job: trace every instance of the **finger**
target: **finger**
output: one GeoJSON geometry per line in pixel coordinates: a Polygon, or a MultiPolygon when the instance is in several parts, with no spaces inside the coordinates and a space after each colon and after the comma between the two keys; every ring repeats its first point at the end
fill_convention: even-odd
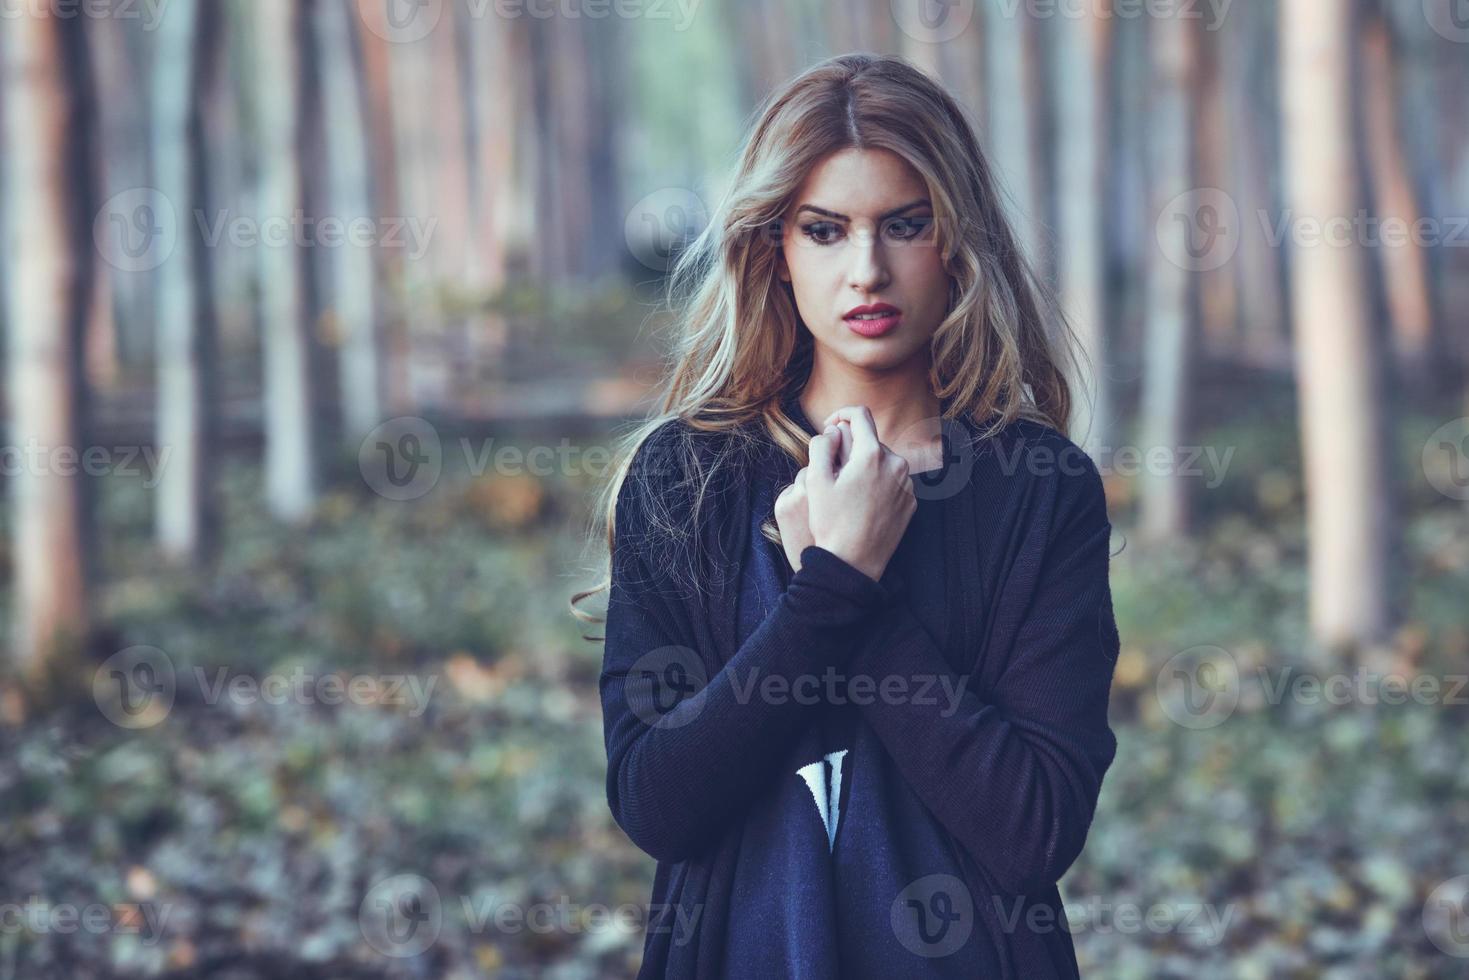
{"type": "Polygon", "coordinates": [[[800,490],[804,491],[806,484],[806,480],[808,469],[803,467],[796,475],[793,486],[800,490]]]}
{"type": "Polygon", "coordinates": [[[850,424],[844,420],[837,425],[841,440],[839,455],[839,459],[842,465],[850,458],[853,442],[850,424]]]}
{"type": "Polygon", "coordinates": [[[817,483],[829,483],[834,480],[837,461],[836,456],[837,442],[831,436],[836,434],[829,428],[827,432],[812,438],[809,448],[809,464],[807,468],[810,473],[809,481],[817,483]]]}
{"type": "Polygon", "coordinates": [[[880,445],[872,416],[866,406],[859,405],[837,410],[832,416],[832,425],[844,421],[848,422],[851,431],[852,441],[851,452],[875,453],[880,445]]]}

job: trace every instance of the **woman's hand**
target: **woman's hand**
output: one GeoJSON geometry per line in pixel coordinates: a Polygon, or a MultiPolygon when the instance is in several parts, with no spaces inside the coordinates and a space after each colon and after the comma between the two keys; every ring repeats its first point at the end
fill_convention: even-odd
{"type": "Polygon", "coordinates": [[[837,555],[875,581],[881,578],[917,506],[907,461],[880,443],[870,411],[863,405],[839,409],[828,418],[825,432],[811,440],[810,460],[802,494],[807,504],[807,522],[813,543],[837,555]],[[837,426],[845,422],[850,432],[850,443],[837,426]]]}
{"type": "Polygon", "coordinates": [[[798,572],[801,566],[800,555],[803,550],[814,543],[808,521],[808,504],[806,492],[806,479],[808,468],[803,467],[797,473],[792,484],[786,487],[775,500],[774,512],[784,551],[793,570],[798,572]]]}

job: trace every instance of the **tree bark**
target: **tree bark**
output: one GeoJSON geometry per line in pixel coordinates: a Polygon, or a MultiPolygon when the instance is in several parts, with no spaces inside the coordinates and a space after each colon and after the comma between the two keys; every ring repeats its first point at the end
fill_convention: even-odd
{"type": "Polygon", "coordinates": [[[23,677],[43,682],[79,652],[89,633],[88,496],[83,468],[85,402],[82,347],[91,286],[93,189],[89,182],[91,103],[82,19],[29,11],[6,21],[0,40],[4,69],[5,180],[8,316],[7,347],[8,441],[19,449],[22,461],[9,480],[14,571],[12,651],[23,677]]]}
{"type": "MultiPolygon", "coordinates": [[[[304,256],[295,242],[272,243],[262,240],[259,250],[264,350],[264,396],[266,499],[275,516],[292,522],[306,519],[313,511],[317,490],[314,469],[314,435],[310,393],[310,331],[304,284],[304,256]]],[[[257,97],[260,126],[260,214],[267,220],[291,222],[302,208],[303,196],[298,140],[303,8],[290,0],[256,0],[253,8],[257,26],[257,97]]]]}
{"type": "MultiPolygon", "coordinates": [[[[1319,243],[1294,248],[1291,289],[1306,492],[1310,587],[1310,626],[1314,640],[1326,648],[1380,641],[1389,629],[1388,570],[1390,531],[1382,504],[1387,498],[1387,455],[1378,433],[1384,407],[1373,364],[1379,354],[1364,290],[1365,259],[1357,241],[1319,243]]],[[[1354,45],[1352,4],[1344,0],[1283,0],[1280,9],[1285,175],[1288,208],[1296,221],[1352,220],[1364,201],[1351,102],[1354,45]]]]}
{"type": "Polygon", "coordinates": [[[156,280],[158,310],[156,444],[169,455],[156,484],[155,528],[161,551],[174,560],[197,563],[208,555],[212,539],[214,509],[211,489],[214,401],[213,339],[215,327],[212,260],[195,233],[194,213],[207,211],[208,155],[205,141],[202,104],[213,85],[219,7],[213,0],[179,0],[161,23],[153,80],[155,180],[158,191],[174,202],[182,226],[173,252],[158,269],[156,280]]]}

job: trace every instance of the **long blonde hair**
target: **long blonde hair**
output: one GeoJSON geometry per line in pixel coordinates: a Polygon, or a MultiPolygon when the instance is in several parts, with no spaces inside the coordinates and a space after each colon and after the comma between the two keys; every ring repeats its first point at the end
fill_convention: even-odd
{"type": "MultiPolygon", "coordinates": [[[[1072,398],[1062,361],[1073,367],[1080,348],[1068,323],[1018,247],[987,160],[961,107],[938,83],[900,57],[852,52],[817,63],[765,99],[728,189],[703,232],[680,254],[671,272],[667,298],[679,325],[658,412],[621,438],[593,514],[601,516],[606,546],[603,578],[595,588],[571,596],[572,613],[588,623],[602,621],[575,608],[579,601],[609,588],[617,500],[635,454],[647,437],[674,418],[682,420],[690,438],[718,432],[723,455],[733,456],[760,433],[804,467],[809,436],[781,407],[784,396],[803,387],[812,365],[813,340],[799,319],[789,284],[776,276],[781,220],[808,173],[829,154],[849,148],[890,150],[907,161],[926,182],[934,211],[935,239],[951,279],[949,311],[932,336],[930,384],[949,417],[968,416],[982,439],[1018,418],[1030,418],[1067,434],[1072,398]]],[[[649,488],[631,488],[649,494],[650,527],[670,541],[688,539],[697,520],[660,511],[667,502],[649,488]]],[[[701,472],[700,455],[690,443],[681,455],[697,513],[713,473],[701,472]]],[[[779,541],[773,521],[766,521],[765,535],[779,541]]],[[[597,540],[599,528],[593,523],[588,540],[597,540]]]]}

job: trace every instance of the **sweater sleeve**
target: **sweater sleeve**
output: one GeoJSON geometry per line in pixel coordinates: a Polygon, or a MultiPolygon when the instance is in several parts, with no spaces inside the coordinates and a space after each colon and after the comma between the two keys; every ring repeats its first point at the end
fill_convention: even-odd
{"type": "Polygon", "coordinates": [[[986,698],[963,687],[930,633],[919,623],[905,598],[894,603],[878,629],[849,664],[851,672],[877,678],[900,677],[912,692],[927,678],[938,678],[962,691],[955,707],[952,698],[865,698],[860,710],[920,799],[998,885],[1011,894],[1037,894],[1057,882],[1082,851],[1105,773],[1115,754],[1117,741],[1107,722],[1108,699],[1119,643],[1108,582],[1110,526],[1100,479],[1093,467],[1063,491],[1032,587],[1001,595],[987,649],[1009,652],[1006,666],[986,698]]]}
{"type": "Polygon", "coordinates": [[[696,603],[673,597],[665,574],[637,543],[649,528],[637,493],[619,494],[602,670],[599,681],[608,762],[607,797],[615,821],[641,849],[659,861],[681,861],[713,843],[771,774],[770,762],[809,716],[813,701],[793,686],[801,675],[820,676],[829,665],[840,668],[855,650],[854,633],[876,610],[892,604],[896,594],[823,548],[811,546],[802,553],[802,565],[773,609],[718,672],[706,679],[704,663],[720,661],[718,656],[701,656],[679,624],[703,613],[696,603]]]}

